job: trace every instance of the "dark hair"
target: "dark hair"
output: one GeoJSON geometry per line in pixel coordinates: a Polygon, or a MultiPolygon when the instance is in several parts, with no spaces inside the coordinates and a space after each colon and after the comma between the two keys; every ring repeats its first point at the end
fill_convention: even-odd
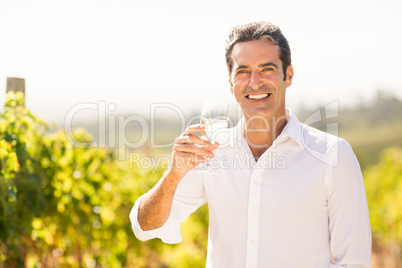
{"type": "Polygon", "coordinates": [[[232,52],[234,45],[241,42],[245,42],[257,40],[270,40],[275,44],[279,46],[279,57],[282,62],[284,75],[284,81],[286,78],[286,72],[287,68],[291,63],[291,53],[289,45],[287,40],[281,31],[279,27],[267,22],[254,22],[244,25],[239,25],[232,28],[229,33],[229,38],[227,41],[225,50],[226,52],[226,62],[228,70],[230,77],[233,66],[232,56],[232,52]]]}

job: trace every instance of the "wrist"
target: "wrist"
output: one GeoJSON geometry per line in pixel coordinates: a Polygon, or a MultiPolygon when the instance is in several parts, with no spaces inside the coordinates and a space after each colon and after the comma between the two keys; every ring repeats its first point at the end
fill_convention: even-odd
{"type": "Polygon", "coordinates": [[[167,176],[170,176],[173,180],[177,181],[177,183],[184,177],[186,173],[184,173],[179,170],[172,168],[171,168],[167,170],[167,176]]]}

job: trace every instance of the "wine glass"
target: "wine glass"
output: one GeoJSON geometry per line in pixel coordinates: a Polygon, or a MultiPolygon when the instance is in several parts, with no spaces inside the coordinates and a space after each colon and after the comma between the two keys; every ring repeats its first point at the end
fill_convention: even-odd
{"type": "MultiPolygon", "coordinates": [[[[226,102],[215,100],[207,100],[204,105],[202,110],[201,119],[201,124],[205,125],[205,131],[203,132],[203,136],[212,143],[214,143],[218,134],[222,133],[222,129],[226,129],[228,126],[228,119],[227,121],[228,113],[228,105],[226,102]]],[[[197,171],[205,173],[214,174],[218,174],[212,167],[209,161],[204,164],[201,164],[197,169],[197,171]]]]}

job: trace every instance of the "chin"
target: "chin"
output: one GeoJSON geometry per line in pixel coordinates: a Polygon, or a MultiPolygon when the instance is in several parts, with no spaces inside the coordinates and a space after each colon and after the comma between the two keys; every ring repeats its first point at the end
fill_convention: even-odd
{"type": "Polygon", "coordinates": [[[271,118],[274,114],[273,110],[267,107],[262,107],[260,108],[251,108],[243,110],[244,111],[243,114],[247,116],[249,118],[254,117],[258,117],[271,118]]]}

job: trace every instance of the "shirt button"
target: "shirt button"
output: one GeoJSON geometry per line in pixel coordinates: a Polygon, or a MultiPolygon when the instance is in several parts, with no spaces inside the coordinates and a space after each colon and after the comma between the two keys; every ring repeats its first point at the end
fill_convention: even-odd
{"type": "Polygon", "coordinates": [[[259,184],[257,180],[255,180],[253,181],[254,185],[258,185],[259,184]]]}
{"type": "Polygon", "coordinates": [[[257,212],[253,209],[251,211],[252,216],[253,215],[257,212]]]}
{"type": "Polygon", "coordinates": [[[253,246],[254,246],[254,241],[252,240],[250,240],[250,245],[253,246]]]}

